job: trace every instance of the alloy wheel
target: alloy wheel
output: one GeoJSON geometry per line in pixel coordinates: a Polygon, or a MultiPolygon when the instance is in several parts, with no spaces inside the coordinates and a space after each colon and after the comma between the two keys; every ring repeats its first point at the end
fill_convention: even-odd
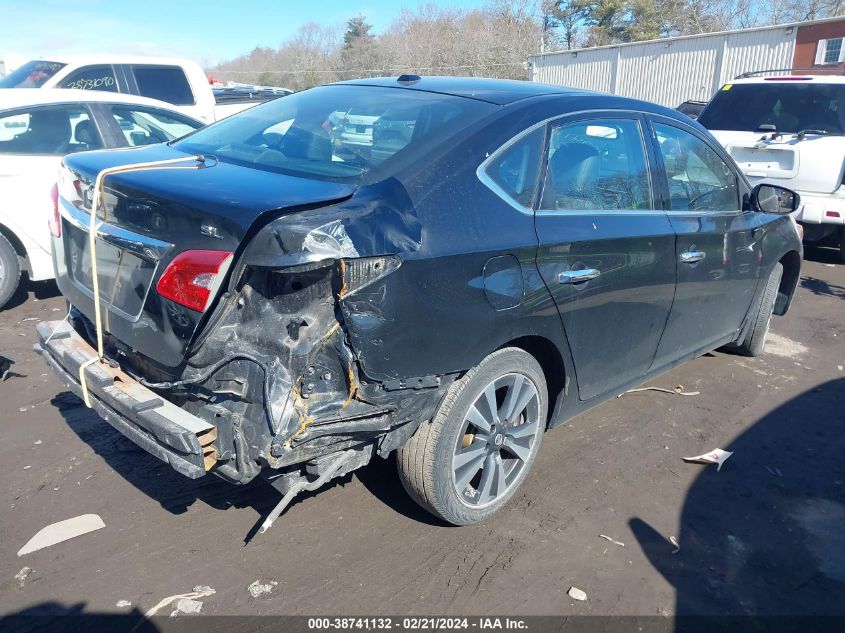
{"type": "Polygon", "coordinates": [[[542,432],[538,391],[532,381],[522,374],[512,373],[501,376],[487,385],[466,412],[461,431],[458,435],[452,458],[453,483],[459,496],[467,505],[480,508],[491,504],[511,490],[530,460],[536,444],[538,433],[542,432]]]}

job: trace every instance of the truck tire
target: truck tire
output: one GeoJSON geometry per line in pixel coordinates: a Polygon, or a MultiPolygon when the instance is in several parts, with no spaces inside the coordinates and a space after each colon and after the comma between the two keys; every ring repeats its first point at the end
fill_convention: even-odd
{"type": "Polygon", "coordinates": [[[491,354],[459,380],[451,385],[431,421],[423,423],[405,445],[398,450],[397,467],[404,488],[421,507],[451,524],[466,525],[481,521],[504,506],[524,480],[536,456],[545,431],[548,403],[546,380],[539,364],[529,353],[517,348],[505,348],[491,354]]]}
{"type": "Polygon", "coordinates": [[[783,273],[783,267],[781,263],[776,263],[770,275],[763,293],[756,309],[752,314],[751,328],[743,339],[732,351],[741,355],[753,357],[759,356],[763,350],[768,333],[775,301],[783,273]]]}
{"type": "Polygon", "coordinates": [[[0,309],[2,309],[15,293],[19,284],[21,275],[20,266],[17,254],[11,243],[0,233],[0,309]]]}

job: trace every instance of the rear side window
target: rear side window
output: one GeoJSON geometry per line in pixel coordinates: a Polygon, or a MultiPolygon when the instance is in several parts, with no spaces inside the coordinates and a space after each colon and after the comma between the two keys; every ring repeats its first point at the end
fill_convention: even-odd
{"type": "Polygon", "coordinates": [[[118,88],[112,66],[108,65],[99,65],[97,66],[86,66],[70,74],[60,83],[59,87],[73,89],[93,90],[117,92],[118,88]]]}
{"type": "Polygon", "coordinates": [[[536,191],[540,158],[543,149],[544,129],[540,128],[530,133],[508,147],[485,168],[485,173],[501,191],[524,208],[531,209],[536,191]]]}
{"type": "Polygon", "coordinates": [[[736,173],[713,149],[697,137],[678,128],[658,123],[654,125],[655,133],[667,176],[672,210],[715,211],[736,211],[740,209],[736,173]]]}
{"type": "Polygon", "coordinates": [[[54,155],[59,156],[79,151],[102,148],[103,144],[99,134],[85,107],[74,105],[59,105],[27,109],[0,116],[0,154],[27,155],[54,155]]]}
{"type": "Polygon", "coordinates": [[[125,139],[125,146],[139,146],[167,142],[181,137],[199,128],[202,124],[187,117],[181,116],[158,109],[141,106],[128,106],[114,105],[110,107],[112,116],[119,127],[125,139]]]}
{"type": "Polygon", "coordinates": [[[554,127],[550,138],[543,195],[541,205],[543,209],[562,210],[649,210],[653,208],[649,174],[639,122],[633,119],[594,119],[565,124],[554,127]]]}
{"type": "Polygon", "coordinates": [[[195,100],[186,76],[182,68],[165,66],[132,66],[133,71],[140,95],[146,97],[164,101],[176,105],[193,105],[195,100]]]}

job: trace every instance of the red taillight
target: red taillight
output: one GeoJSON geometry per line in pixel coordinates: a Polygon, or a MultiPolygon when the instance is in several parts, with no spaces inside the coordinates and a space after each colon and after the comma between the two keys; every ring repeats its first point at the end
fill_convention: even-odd
{"type": "Polygon", "coordinates": [[[826,217],[836,218],[840,218],[840,213],[837,211],[831,211],[829,210],[825,212],[826,217]]]}
{"type": "Polygon", "coordinates": [[[58,185],[54,184],[51,190],[51,196],[53,207],[53,214],[51,218],[48,218],[48,224],[52,235],[57,238],[61,238],[61,220],[59,212],[59,206],[58,185]]]}
{"type": "Polygon", "coordinates": [[[160,295],[193,310],[205,312],[225,274],[234,253],[226,251],[198,250],[189,250],[181,253],[174,258],[159,279],[156,289],[160,295]]]}

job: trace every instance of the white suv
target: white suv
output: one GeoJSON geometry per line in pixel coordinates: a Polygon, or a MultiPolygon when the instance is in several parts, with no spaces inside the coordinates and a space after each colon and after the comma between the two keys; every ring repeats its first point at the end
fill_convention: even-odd
{"type": "Polygon", "coordinates": [[[809,243],[835,238],[839,245],[841,261],[845,262],[845,188],[842,181],[845,176],[845,76],[801,75],[782,71],[780,75],[744,77],[724,85],[715,95],[698,118],[698,122],[709,130],[725,148],[753,184],[765,181],[792,189],[800,193],[802,205],[795,216],[804,229],[804,240],[809,243]]]}

